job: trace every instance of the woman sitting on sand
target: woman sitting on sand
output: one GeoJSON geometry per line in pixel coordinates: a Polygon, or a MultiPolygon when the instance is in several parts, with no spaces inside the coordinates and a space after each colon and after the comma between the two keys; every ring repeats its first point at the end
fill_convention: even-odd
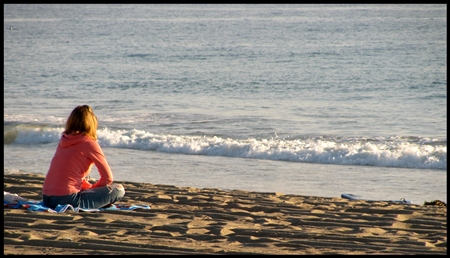
{"type": "Polygon", "coordinates": [[[125,194],[125,190],[121,184],[114,184],[112,172],[101,148],[97,141],[97,133],[98,121],[91,108],[87,105],[77,106],[71,113],[66,122],[65,129],[61,137],[44,182],[42,192],[44,205],[53,209],[59,204],[69,204],[75,207],[87,209],[94,209],[108,206],[122,198],[125,194]],[[93,184],[89,183],[87,179],[93,165],[94,163],[100,175],[100,179],[93,184]]]}

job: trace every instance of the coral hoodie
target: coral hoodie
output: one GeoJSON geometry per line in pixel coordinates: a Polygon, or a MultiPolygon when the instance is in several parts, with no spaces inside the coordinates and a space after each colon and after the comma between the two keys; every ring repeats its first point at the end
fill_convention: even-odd
{"type": "Polygon", "coordinates": [[[52,160],[43,185],[42,194],[49,196],[60,196],[67,195],[79,192],[85,189],[93,188],[107,185],[113,183],[113,177],[112,172],[101,148],[97,141],[81,134],[73,135],[63,134],[58,145],[54,156],[52,160]],[[89,183],[86,179],[90,172],[94,163],[100,175],[100,179],[93,185],[89,183]]]}

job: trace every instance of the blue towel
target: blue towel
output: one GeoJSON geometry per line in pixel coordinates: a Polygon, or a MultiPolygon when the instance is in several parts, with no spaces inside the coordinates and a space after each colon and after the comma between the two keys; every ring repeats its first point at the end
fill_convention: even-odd
{"type": "Polygon", "coordinates": [[[59,213],[63,213],[67,210],[71,210],[75,212],[94,212],[112,210],[127,210],[146,209],[150,209],[150,206],[146,205],[136,205],[114,204],[107,208],[89,209],[85,209],[77,207],[73,207],[72,205],[68,204],[63,205],[59,205],[54,209],[44,206],[43,201],[28,201],[30,200],[25,201],[19,200],[14,203],[10,203],[4,200],[4,207],[12,208],[16,209],[23,208],[32,211],[48,212],[59,213]]]}

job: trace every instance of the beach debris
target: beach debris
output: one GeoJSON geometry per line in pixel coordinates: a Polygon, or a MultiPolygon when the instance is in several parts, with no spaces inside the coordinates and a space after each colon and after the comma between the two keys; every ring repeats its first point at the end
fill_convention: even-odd
{"type": "Polygon", "coordinates": [[[432,200],[434,201],[426,202],[425,200],[424,205],[431,205],[444,206],[446,207],[447,206],[445,202],[438,200],[432,200]]]}

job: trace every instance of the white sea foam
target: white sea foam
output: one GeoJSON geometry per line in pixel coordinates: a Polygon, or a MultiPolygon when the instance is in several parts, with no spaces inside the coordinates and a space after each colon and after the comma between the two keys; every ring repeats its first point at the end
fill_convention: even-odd
{"type": "MultiPolygon", "coordinates": [[[[436,169],[447,170],[447,149],[446,144],[436,144],[428,138],[411,138],[391,137],[387,138],[379,137],[375,140],[367,140],[367,138],[339,138],[322,136],[318,137],[305,137],[298,139],[282,139],[278,138],[264,139],[249,138],[245,139],[224,138],[216,136],[201,136],[162,134],[156,134],[140,130],[111,130],[107,128],[98,130],[98,141],[102,147],[131,149],[197,155],[247,158],[328,164],[376,166],[383,167],[394,167],[436,169]]],[[[52,128],[27,125],[17,125],[8,131],[16,131],[15,144],[38,144],[57,143],[64,128],[52,128]]],[[[5,131],[5,137],[9,133],[5,131]]]]}

